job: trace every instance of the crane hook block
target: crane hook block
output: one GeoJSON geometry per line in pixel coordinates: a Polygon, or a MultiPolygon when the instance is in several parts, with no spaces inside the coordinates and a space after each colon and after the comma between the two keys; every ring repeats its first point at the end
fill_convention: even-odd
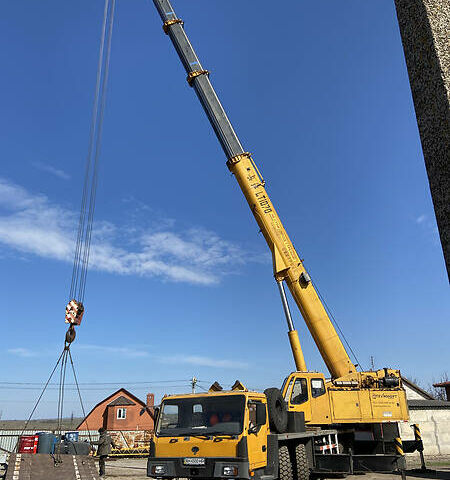
{"type": "Polygon", "coordinates": [[[77,302],[74,298],[66,305],[65,319],[65,323],[73,325],[80,325],[84,312],[84,307],[82,302],[77,302]]]}

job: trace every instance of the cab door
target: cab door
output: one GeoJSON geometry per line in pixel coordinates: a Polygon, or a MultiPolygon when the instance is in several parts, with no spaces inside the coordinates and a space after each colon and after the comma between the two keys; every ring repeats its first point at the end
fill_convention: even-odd
{"type": "Polygon", "coordinates": [[[293,382],[291,382],[285,395],[285,399],[287,399],[288,403],[288,410],[295,412],[304,412],[305,422],[311,422],[311,409],[310,394],[308,384],[309,383],[307,378],[298,376],[300,377],[294,377],[293,382]]]}
{"type": "Polygon", "coordinates": [[[267,466],[267,441],[268,429],[267,406],[261,399],[252,398],[250,397],[247,404],[247,418],[244,432],[247,434],[247,444],[248,450],[249,468],[253,470],[267,466]]]}
{"type": "Polygon", "coordinates": [[[328,424],[332,423],[329,396],[326,389],[324,378],[322,376],[310,377],[311,410],[312,413],[311,418],[311,424],[328,424]]]}

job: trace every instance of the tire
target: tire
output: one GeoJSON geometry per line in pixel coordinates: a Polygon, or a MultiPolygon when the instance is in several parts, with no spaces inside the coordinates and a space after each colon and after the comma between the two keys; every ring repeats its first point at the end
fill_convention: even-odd
{"type": "Polygon", "coordinates": [[[279,480],[294,480],[293,468],[290,456],[288,447],[285,445],[280,446],[278,451],[279,457],[279,480]]]}
{"type": "Polygon", "coordinates": [[[270,428],[273,432],[280,433],[285,433],[287,429],[288,421],[288,415],[285,402],[283,396],[278,388],[269,388],[264,391],[265,396],[266,394],[270,428]]]}
{"type": "Polygon", "coordinates": [[[303,444],[297,444],[295,447],[295,468],[297,480],[310,480],[310,471],[309,464],[306,451],[306,446],[303,444]]]}

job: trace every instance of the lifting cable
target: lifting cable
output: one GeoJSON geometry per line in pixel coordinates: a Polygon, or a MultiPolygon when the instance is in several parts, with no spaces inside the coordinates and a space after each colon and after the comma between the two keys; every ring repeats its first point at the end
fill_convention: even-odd
{"type": "Polygon", "coordinates": [[[333,323],[337,328],[340,333],[342,338],[353,356],[355,361],[355,366],[361,370],[365,369],[364,368],[357,358],[356,354],[352,348],[340,326],[331,309],[327,304],[319,289],[317,285],[312,278],[310,274],[312,284],[317,293],[319,298],[333,323]]]}
{"type": "Polygon", "coordinates": [[[68,304],[66,310],[66,322],[72,325],[79,325],[84,312],[83,302],[85,295],[87,274],[90,257],[90,251],[98,181],[99,161],[104,117],[111,51],[111,47],[115,7],[115,0],[105,0],[104,13],[97,70],[96,82],[89,138],[79,220],[77,234],[68,304]]]}
{"type": "MultiPolygon", "coordinates": [[[[116,0],[105,0],[94,98],[82,195],[73,266],[69,297],[69,301],[66,308],[65,321],[69,326],[65,336],[64,347],[28,418],[18,439],[15,450],[18,450],[19,441],[26,429],[59,365],[57,420],[56,432],[58,441],[54,457],[55,465],[61,462],[61,442],[63,427],[64,399],[66,374],[68,361],[71,367],[84,419],[86,421],[86,414],[70,349],[71,344],[75,338],[75,326],[80,325],[84,312],[83,305],[89,261],[98,177],[98,169],[105,108],[111,49],[112,35],[116,0]]],[[[89,428],[86,423],[90,442],[92,441],[89,428]]]]}

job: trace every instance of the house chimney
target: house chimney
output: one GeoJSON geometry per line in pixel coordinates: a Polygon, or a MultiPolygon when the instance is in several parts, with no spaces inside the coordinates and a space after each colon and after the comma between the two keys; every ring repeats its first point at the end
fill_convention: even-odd
{"type": "Polygon", "coordinates": [[[147,399],[146,403],[147,407],[153,407],[154,405],[154,394],[152,393],[148,393],[147,395],[147,399]]]}

